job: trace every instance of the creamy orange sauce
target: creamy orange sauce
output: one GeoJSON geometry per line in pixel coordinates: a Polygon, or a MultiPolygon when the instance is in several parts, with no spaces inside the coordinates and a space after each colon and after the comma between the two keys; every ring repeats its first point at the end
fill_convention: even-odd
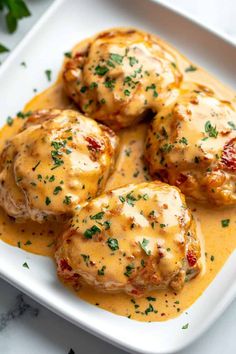
{"type": "MultiPolygon", "coordinates": [[[[162,321],[176,317],[194,303],[212,281],[236,247],[236,208],[219,209],[211,207],[206,207],[188,202],[197,222],[202,246],[202,256],[203,266],[201,274],[186,284],[183,290],[178,294],[170,290],[150,292],[145,298],[134,299],[124,294],[108,294],[100,293],[84,285],[78,292],[79,297],[97,306],[117,314],[141,321],[162,321]],[[230,220],[228,226],[222,227],[222,220],[230,220]]],[[[144,142],[147,127],[147,123],[142,123],[133,127],[124,129],[118,133],[120,140],[120,146],[114,173],[110,177],[106,186],[106,190],[129,183],[137,183],[150,180],[143,158],[144,142]]],[[[61,225],[47,223],[40,225],[34,222],[29,222],[22,224],[17,224],[0,209],[0,239],[14,246],[19,247],[33,253],[53,257],[55,241],[61,229],[61,225]]],[[[183,72],[185,81],[194,81],[206,85],[214,90],[220,99],[229,100],[235,103],[235,93],[221,84],[202,69],[198,68],[194,71],[185,72],[191,63],[174,50],[164,43],[176,56],[179,68],[183,72]]],[[[31,100],[25,107],[24,112],[45,108],[74,108],[73,104],[67,99],[63,91],[60,77],[58,82],[31,100]]],[[[17,131],[24,121],[20,118],[16,118],[11,126],[5,124],[0,133],[0,150],[3,146],[5,141],[17,131]]]]}

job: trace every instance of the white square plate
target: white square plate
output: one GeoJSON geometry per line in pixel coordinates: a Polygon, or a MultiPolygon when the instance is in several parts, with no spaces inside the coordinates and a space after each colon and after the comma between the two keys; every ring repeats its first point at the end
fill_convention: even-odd
{"type": "MultiPolygon", "coordinates": [[[[0,111],[1,125],[5,122],[6,116],[13,115],[23,108],[24,104],[32,97],[34,88],[42,91],[48,84],[44,70],[51,69],[55,80],[63,59],[63,53],[69,50],[78,41],[103,29],[115,26],[135,26],[159,35],[174,45],[194,62],[204,67],[214,74],[231,87],[235,87],[236,67],[236,50],[232,43],[208,30],[187,19],[156,2],[145,0],[128,1],[124,0],[113,1],[109,0],[57,0],[0,68],[0,111]],[[27,63],[27,69],[20,65],[21,61],[27,63]]],[[[118,346],[135,353],[170,353],[181,349],[198,337],[222,312],[233,299],[236,293],[236,252],[232,255],[216,278],[194,305],[179,317],[170,321],[158,323],[142,323],[112,314],[89,304],[81,300],[61,285],[57,279],[53,262],[48,258],[34,255],[0,242],[0,276],[53,311],[77,325],[106,340],[118,346]],[[189,326],[188,330],[182,330],[182,326],[188,322],[189,326]],[[30,270],[21,266],[27,260],[30,270]]]]}

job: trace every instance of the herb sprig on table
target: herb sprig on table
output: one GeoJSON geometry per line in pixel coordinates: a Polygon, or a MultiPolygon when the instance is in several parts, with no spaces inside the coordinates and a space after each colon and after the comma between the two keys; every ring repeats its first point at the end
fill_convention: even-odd
{"type": "MultiPolygon", "coordinates": [[[[24,0],[0,0],[0,9],[4,14],[6,22],[7,30],[8,28],[9,33],[14,33],[17,29],[19,19],[20,20],[26,17],[29,17],[31,14],[24,0]]],[[[8,48],[0,43],[0,54],[3,53],[7,52],[10,50],[8,48]]]]}

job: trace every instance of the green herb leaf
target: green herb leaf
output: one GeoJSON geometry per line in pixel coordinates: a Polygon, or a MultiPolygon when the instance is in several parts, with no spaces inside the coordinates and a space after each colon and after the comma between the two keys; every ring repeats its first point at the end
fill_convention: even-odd
{"type": "Polygon", "coordinates": [[[149,296],[145,298],[149,301],[156,301],[156,298],[151,296],[149,296]]]}
{"type": "Polygon", "coordinates": [[[134,269],[134,265],[132,264],[130,264],[126,266],[126,271],[124,273],[125,276],[130,277],[131,274],[134,269]]]}
{"type": "Polygon", "coordinates": [[[29,240],[27,240],[24,245],[31,245],[33,243],[29,240]]]}
{"type": "Polygon", "coordinates": [[[102,267],[99,271],[98,269],[98,273],[97,271],[98,275],[103,276],[104,274],[104,272],[106,268],[106,266],[102,266],[102,267]]]}
{"type": "Polygon", "coordinates": [[[228,123],[228,125],[232,128],[230,129],[236,130],[236,126],[234,122],[230,121],[226,123],[228,123]]]}
{"type": "Polygon", "coordinates": [[[100,76],[104,76],[109,70],[106,66],[102,66],[98,65],[95,69],[95,74],[99,75],[100,76]]]}
{"type": "Polygon", "coordinates": [[[97,233],[101,233],[101,230],[95,225],[94,225],[89,229],[87,229],[84,233],[85,238],[89,239],[93,238],[91,237],[97,233]]]}
{"type": "Polygon", "coordinates": [[[116,63],[118,64],[122,64],[123,58],[124,57],[118,54],[112,53],[110,55],[110,59],[116,63]]]}
{"type": "Polygon", "coordinates": [[[50,70],[45,70],[46,78],[47,76],[48,81],[52,81],[51,80],[52,71],[50,70]]]}
{"type": "Polygon", "coordinates": [[[188,329],[189,325],[188,323],[183,326],[182,325],[182,329],[188,329]]]}
{"type": "Polygon", "coordinates": [[[23,0],[1,0],[0,3],[0,10],[4,10],[5,7],[8,11],[5,17],[8,30],[11,33],[15,32],[17,28],[18,22],[18,20],[21,20],[22,18],[30,16],[31,14],[28,8],[23,0]]]}
{"type": "Polygon", "coordinates": [[[4,53],[9,52],[9,49],[2,44],[0,42],[0,54],[4,53]]]}
{"type": "Polygon", "coordinates": [[[224,219],[220,221],[222,222],[221,223],[222,227],[228,227],[230,223],[230,219],[224,219]]]}
{"type": "Polygon", "coordinates": [[[151,255],[151,251],[149,250],[147,250],[147,245],[149,244],[149,240],[148,240],[144,238],[143,238],[142,242],[139,242],[140,247],[144,250],[145,253],[149,256],[151,255]]]}
{"type": "Polygon", "coordinates": [[[108,238],[107,243],[110,248],[110,249],[114,251],[119,249],[119,244],[117,239],[113,238],[108,238]]]}
{"type": "Polygon", "coordinates": [[[205,124],[205,132],[208,133],[209,137],[212,137],[217,138],[218,134],[217,129],[216,131],[216,127],[217,126],[213,127],[210,121],[207,121],[205,124]]]}
{"type": "Polygon", "coordinates": [[[185,72],[193,72],[197,70],[197,67],[196,67],[192,65],[191,65],[185,69],[185,72]]]}
{"type": "Polygon", "coordinates": [[[51,199],[47,196],[45,199],[45,203],[47,206],[51,203],[51,199]]]}
{"type": "Polygon", "coordinates": [[[66,195],[63,201],[63,203],[67,205],[71,204],[71,200],[72,196],[68,196],[66,195]]]}
{"type": "Polygon", "coordinates": [[[28,262],[24,262],[22,265],[23,267],[29,269],[29,267],[27,263],[28,262]]]}
{"type": "Polygon", "coordinates": [[[90,216],[90,219],[95,220],[101,220],[103,217],[105,213],[106,212],[100,211],[102,212],[99,212],[96,214],[92,216],[90,216]]]}
{"type": "Polygon", "coordinates": [[[58,195],[59,192],[62,191],[62,187],[60,186],[56,186],[54,189],[53,193],[54,195],[58,195]]]}
{"type": "Polygon", "coordinates": [[[7,124],[10,126],[12,126],[13,122],[14,122],[12,118],[9,116],[7,119],[7,124]]]}
{"type": "Polygon", "coordinates": [[[72,53],[70,50],[69,52],[65,52],[64,55],[64,56],[68,58],[72,58],[72,53]]]}

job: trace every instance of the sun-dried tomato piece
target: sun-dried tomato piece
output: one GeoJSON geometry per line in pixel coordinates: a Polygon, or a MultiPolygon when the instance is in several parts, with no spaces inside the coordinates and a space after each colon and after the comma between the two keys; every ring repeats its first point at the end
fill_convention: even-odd
{"type": "Polygon", "coordinates": [[[65,259],[61,259],[63,260],[60,260],[60,265],[61,271],[66,271],[64,270],[72,271],[72,268],[65,259]]]}
{"type": "Polygon", "coordinates": [[[101,143],[99,141],[92,137],[86,137],[85,139],[88,143],[88,148],[91,150],[96,151],[100,151],[102,147],[101,143]]]}
{"type": "Polygon", "coordinates": [[[196,264],[197,260],[196,254],[192,251],[190,249],[187,253],[187,260],[188,262],[190,267],[192,267],[196,264]]]}
{"type": "Polygon", "coordinates": [[[236,138],[233,138],[226,144],[225,145],[222,153],[221,162],[222,163],[224,168],[230,170],[235,171],[236,169],[236,138]]]}
{"type": "Polygon", "coordinates": [[[84,53],[79,52],[77,52],[76,54],[75,52],[74,58],[79,58],[84,55],[82,54],[84,53]]]}

